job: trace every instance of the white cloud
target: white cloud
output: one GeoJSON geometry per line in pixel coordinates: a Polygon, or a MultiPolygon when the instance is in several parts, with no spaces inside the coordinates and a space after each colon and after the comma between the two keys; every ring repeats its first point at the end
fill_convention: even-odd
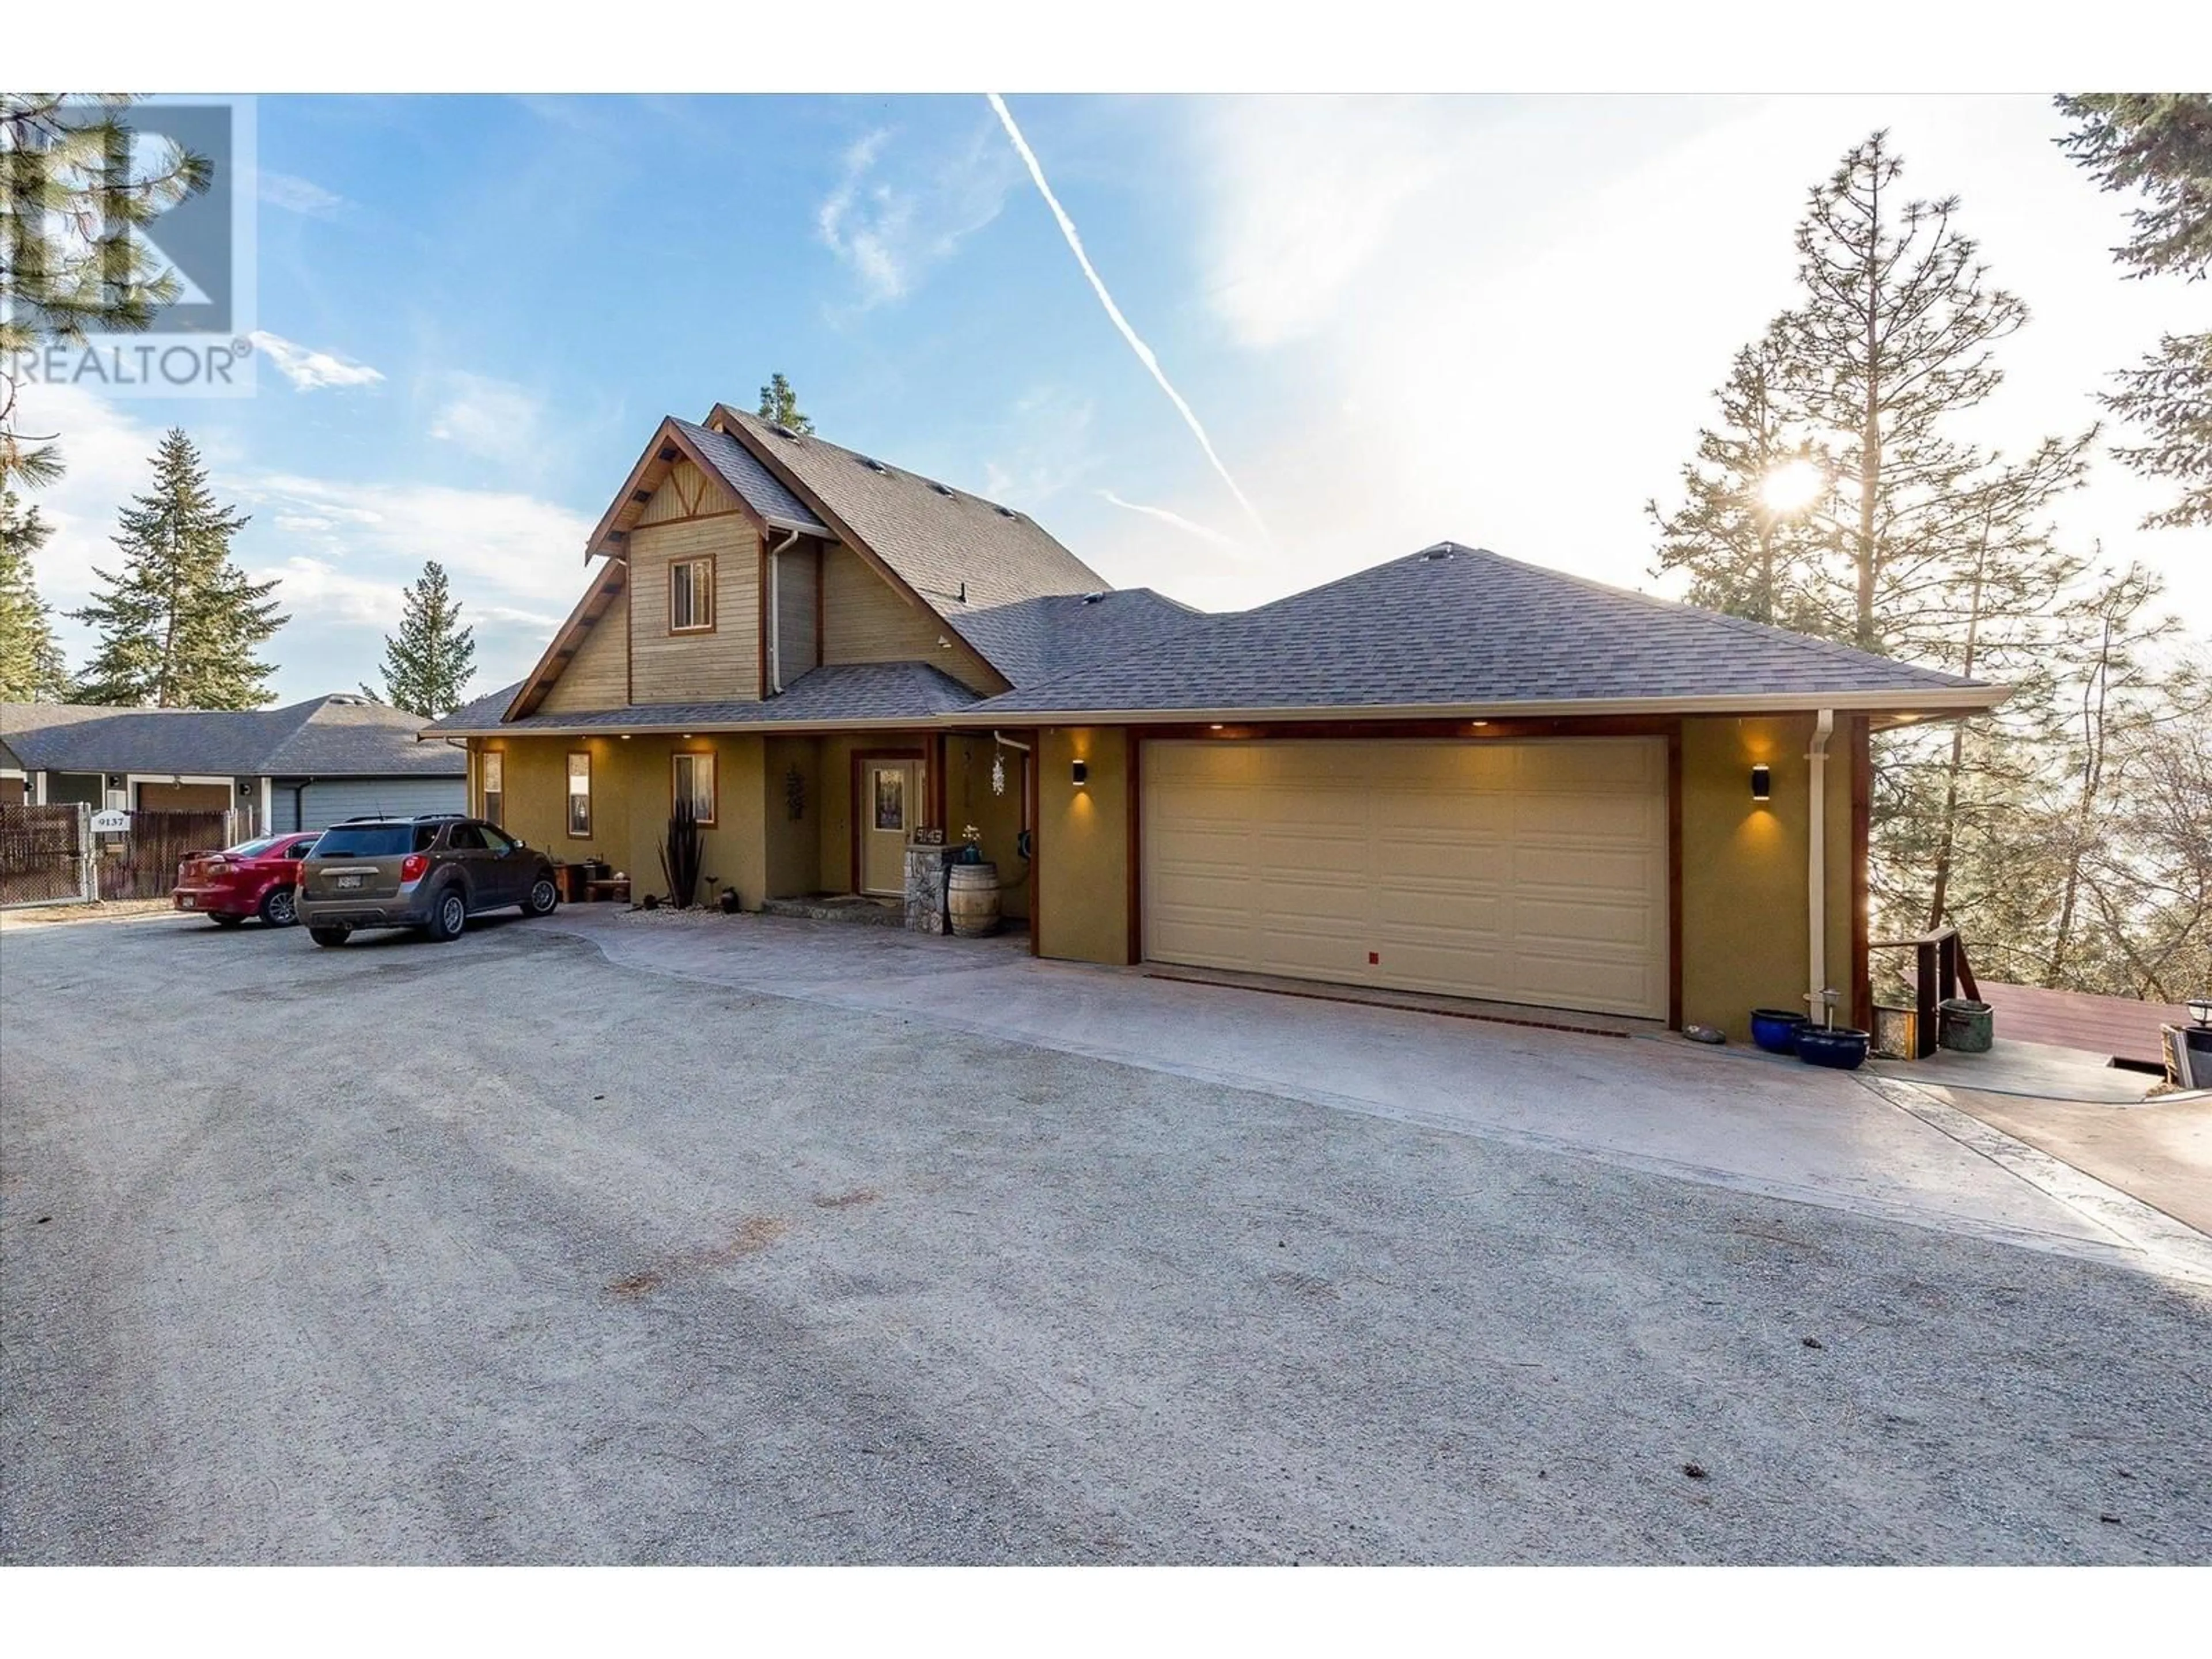
{"type": "Polygon", "coordinates": [[[520,465],[530,465],[540,458],[544,442],[544,399],[520,386],[485,376],[456,371],[441,375],[436,381],[438,404],[429,427],[430,436],[452,444],[478,458],[520,465]]]}
{"type": "Polygon", "coordinates": [[[259,200],[284,210],[311,217],[334,218],[346,204],[343,198],[305,178],[264,169],[257,174],[257,194],[259,200]]]}
{"type": "Polygon", "coordinates": [[[1002,149],[981,132],[951,150],[918,151],[910,148],[890,154],[892,133],[878,129],[853,143],[842,158],[842,178],[817,210],[816,226],[820,240],[853,272],[862,309],[900,300],[911,292],[932,267],[951,257],[963,240],[997,218],[1016,173],[1002,149]]]}
{"type": "MultiPolygon", "coordinates": [[[[521,492],[325,478],[265,471],[239,457],[217,430],[202,446],[216,494],[253,515],[234,544],[237,560],[258,579],[281,578],[277,597],[292,620],[271,643],[281,694],[289,700],[373,679],[384,635],[399,616],[403,590],[429,558],[446,564],[477,636],[481,690],[520,677],[588,580],[581,550],[590,522],[579,514],[521,492]]],[[[161,431],[123,406],[76,387],[27,386],[19,414],[26,430],[58,432],[68,471],[62,482],[33,498],[56,534],[35,562],[39,588],[58,611],[83,605],[94,586],[94,565],[117,569],[122,556],[111,542],[118,507],[146,487],[161,431]]],[[[57,631],[71,662],[82,662],[94,643],[90,629],[58,615],[57,631]]]]}
{"type": "Polygon", "coordinates": [[[381,372],[370,366],[328,352],[305,347],[268,331],[256,331],[249,337],[294,387],[303,392],[328,387],[344,388],[377,384],[386,379],[381,372]]]}

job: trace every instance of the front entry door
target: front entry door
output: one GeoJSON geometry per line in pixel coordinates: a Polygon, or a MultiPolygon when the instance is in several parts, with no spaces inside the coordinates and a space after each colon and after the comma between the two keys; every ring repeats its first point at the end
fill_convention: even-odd
{"type": "Polygon", "coordinates": [[[861,892],[871,895],[899,896],[904,890],[904,848],[911,830],[919,821],[919,763],[910,761],[871,761],[862,764],[860,799],[855,803],[861,892]]]}

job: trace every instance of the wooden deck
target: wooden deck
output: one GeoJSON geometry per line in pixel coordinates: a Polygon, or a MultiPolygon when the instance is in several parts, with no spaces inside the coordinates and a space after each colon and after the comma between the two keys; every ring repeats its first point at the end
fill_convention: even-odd
{"type": "Polygon", "coordinates": [[[1980,998],[1992,1006],[1996,1033],[2004,1039],[2081,1049],[2105,1055],[2160,1064],[2163,1060],[2160,1025],[2191,1024],[2184,1007],[2100,995],[1993,982],[1985,979],[1979,981],[1980,998]]]}

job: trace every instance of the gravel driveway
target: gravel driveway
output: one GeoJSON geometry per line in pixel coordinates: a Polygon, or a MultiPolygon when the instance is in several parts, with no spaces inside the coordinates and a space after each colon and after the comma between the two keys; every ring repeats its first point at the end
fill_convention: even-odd
{"type": "Polygon", "coordinates": [[[449,947],[390,936],[319,951],[303,938],[163,921],[12,931],[0,939],[0,1556],[11,1562],[2203,1561],[2212,1559],[2212,1293],[2128,1269],[944,1029],[923,1015],[860,1012],[613,966],[589,943],[526,921],[483,922],[449,947]]]}

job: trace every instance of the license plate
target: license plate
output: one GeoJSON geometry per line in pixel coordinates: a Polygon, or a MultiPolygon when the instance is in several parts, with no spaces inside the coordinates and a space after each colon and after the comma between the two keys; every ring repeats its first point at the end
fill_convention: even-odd
{"type": "Polygon", "coordinates": [[[196,899],[192,896],[188,895],[180,896],[179,900],[179,908],[185,909],[192,909],[196,908],[196,899]]]}
{"type": "Polygon", "coordinates": [[[366,878],[358,874],[337,876],[334,879],[334,886],[342,890],[360,888],[363,884],[366,878]]]}

